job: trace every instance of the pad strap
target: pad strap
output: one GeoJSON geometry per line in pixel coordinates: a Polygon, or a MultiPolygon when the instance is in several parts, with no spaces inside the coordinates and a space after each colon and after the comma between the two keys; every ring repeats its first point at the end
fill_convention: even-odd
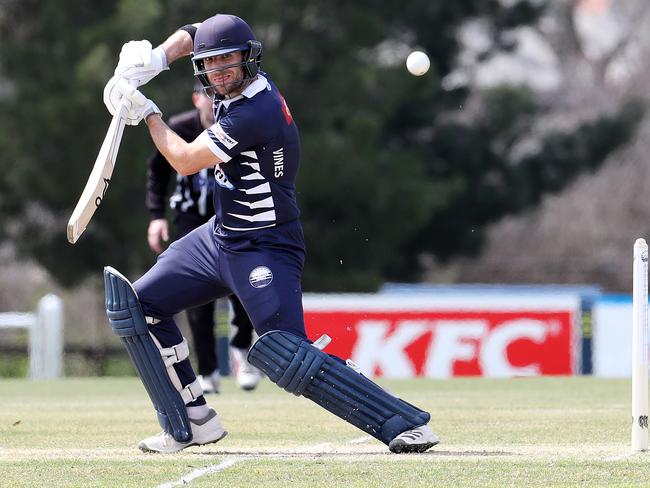
{"type": "Polygon", "coordinates": [[[180,392],[181,397],[186,405],[191,402],[203,395],[203,390],[199,382],[198,377],[195,381],[189,384],[183,388],[180,392]]]}
{"type": "Polygon", "coordinates": [[[189,358],[189,349],[187,341],[184,337],[183,340],[180,344],[167,348],[160,348],[160,353],[163,359],[163,361],[166,367],[169,367],[176,363],[178,363],[185,359],[189,358]]]}
{"type": "Polygon", "coordinates": [[[184,337],[182,342],[172,347],[163,348],[158,340],[154,335],[150,333],[150,337],[159,350],[161,356],[166,367],[169,377],[186,405],[195,400],[204,393],[197,378],[191,383],[183,387],[179,377],[173,365],[188,358],[189,356],[189,350],[187,341],[184,337]]]}

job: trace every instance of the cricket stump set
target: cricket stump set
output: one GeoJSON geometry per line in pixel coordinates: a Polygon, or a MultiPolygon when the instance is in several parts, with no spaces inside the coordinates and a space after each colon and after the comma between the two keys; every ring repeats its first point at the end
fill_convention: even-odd
{"type": "Polygon", "coordinates": [[[633,299],[632,364],[632,431],[631,436],[632,450],[636,452],[648,450],[648,344],[647,339],[648,317],[648,246],[645,239],[638,238],[635,243],[634,248],[633,273],[633,299]]]}

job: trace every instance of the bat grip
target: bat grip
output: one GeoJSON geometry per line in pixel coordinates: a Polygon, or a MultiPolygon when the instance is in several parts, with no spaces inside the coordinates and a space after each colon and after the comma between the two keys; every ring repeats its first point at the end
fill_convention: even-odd
{"type": "MultiPolygon", "coordinates": [[[[124,102],[124,95],[117,106],[116,115],[119,114],[119,118],[120,117],[122,122],[126,121],[127,112],[127,108],[125,103],[124,102]]],[[[137,81],[135,80],[129,80],[128,82],[132,87],[137,88],[138,86],[137,81]]]]}

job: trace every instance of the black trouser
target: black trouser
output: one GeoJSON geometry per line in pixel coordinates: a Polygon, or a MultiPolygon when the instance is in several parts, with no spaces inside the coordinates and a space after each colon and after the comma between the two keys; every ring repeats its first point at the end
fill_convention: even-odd
{"type": "MultiPolygon", "coordinates": [[[[209,375],[218,367],[214,329],[214,322],[215,302],[209,302],[201,306],[189,309],[186,312],[193,339],[194,348],[198,361],[198,375],[209,375]]],[[[232,323],[238,329],[230,342],[231,346],[242,349],[249,349],[252,343],[253,333],[253,327],[240,301],[235,295],[230,295],[229,299],[234,313],[232,323]]]]}
{"type": "MultiPolygon", "coordinates": [[[[186,310],[187,317],[192,335],[192,340],[198,363],[198,374],[204,376],[209,375],[218,368],[217,350],[214,332],[215,320],[215,302],[209,302],[203,305],[186,310]]],[[[233,347],[249,349],[252,343],[253,326],[244,309],[242,304],[236,296],[232,295],[229,298],[233,311],[232,324],[236,326],[237,330],[231,341],[233,347]]],[[[176,233],[176,239],[179,239],[204,223],[204,220],[193,215],[178,213],[175,219],[176,233]]]]}
{"type": "Polygon", "coordinates": [[[232,325],[236,326],[236,332],[230,342],[231,346],[241,349],[248,349],[252,346],[253,332],[253,326],[242,304],[234,294],[229,297],[233,312],[232,325]]]}

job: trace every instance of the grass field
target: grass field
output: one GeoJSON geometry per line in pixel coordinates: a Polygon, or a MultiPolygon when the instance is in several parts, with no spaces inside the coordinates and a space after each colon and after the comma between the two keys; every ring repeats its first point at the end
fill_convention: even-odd
{"type": "Polygon", "coordinates": [[[232,381],[225,381],[222,394],[208,396],[209,402],[217,408],[230,435],[217,444],[192,448],[174,455],[143,454],[136,447],[138,440],[159,430],[150,403],[138,379],[70,379],[54,382],[33,382],[26,380],[0,379],[0,487],[151,487],[162,486],[223,487],[344,487],[515,486],[650,486],[650,454],[630,454],[630,381],[597,379],[586,377],[559,378],[555,377],[502,380],[477,379],[382,381],[383,386],[432,412],[432,425],[442,442],[424,455],[390,455],[386,447],[304,399],[291,396],[266,381],[253,393],[240,392],[232,381]]]}

